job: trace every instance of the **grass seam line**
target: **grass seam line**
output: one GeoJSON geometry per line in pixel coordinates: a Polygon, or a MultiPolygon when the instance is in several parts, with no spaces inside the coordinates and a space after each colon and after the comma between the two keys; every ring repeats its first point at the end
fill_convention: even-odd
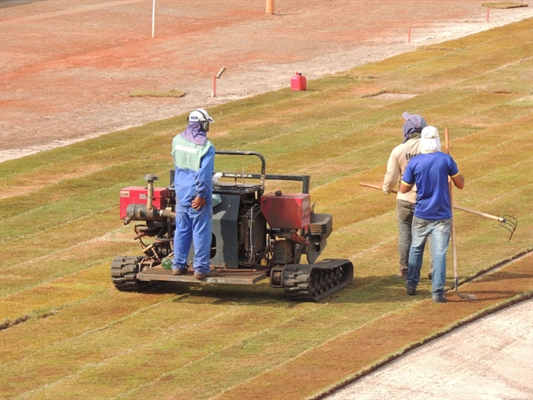
{"type": "MultiPolygon", "coordinates": [[[[245,338],[243,338],[237,342],[234,342],[220,349],[211,352],[196,360],[192,360],[186,364],[172,371],[167,372],[150,382],[149,382],[116,397],[119,398],[130,394],[145,387],[155,384],[165,378],[171,376],[178,374],[180,370],[199,362],[215,354],[231,349],[232,347],[239,346],[244,342],[270,331],[280,326],[288,323],[297,318],[301,318],[303,315],[308,314],[326,306],[328,303],[315,303],[316,307],[301,314],[296,315],[289,319],[280,322],[272,326],[253,333],[245,338]]],[[[229,389],[218,394],[226,393],[229,389]]]]}

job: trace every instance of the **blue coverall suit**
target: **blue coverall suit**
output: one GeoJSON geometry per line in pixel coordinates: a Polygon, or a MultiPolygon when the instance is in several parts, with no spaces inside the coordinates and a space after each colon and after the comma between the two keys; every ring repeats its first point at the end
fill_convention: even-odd
{"type": "Polygon", "coordinates": [[[173,270],[187,268],[187,259],[192,242],[194,249],[193,269],[198,273],[210,273],[210,251],[212,235],[212,197],[215,149],[211,141],[207,140],[201,145],[190,142],[180,134],[173,139],[171,152],[175,163],[175,177],[174,181],[176,196],[176,228],[174,238],[174,257],[172,265],[173,270]],[[206,199],[206,205],[197,211],[191,206],[192,202],[197,196],[206,199]]]}

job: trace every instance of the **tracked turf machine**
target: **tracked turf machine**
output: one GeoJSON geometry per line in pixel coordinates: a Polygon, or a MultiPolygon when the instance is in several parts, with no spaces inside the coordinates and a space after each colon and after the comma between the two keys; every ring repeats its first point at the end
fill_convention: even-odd
{"type": "MultiPolygon", "coordinates": [[[[211,266],[220,273],[197,281],[190,265],[188,274],[172,276],[171,267],[175,226],[175,196],[172,171],[170,171],[170,186],[163,188],[153,186],[158,177],[151,174],[145,176],[147,187],[127,187],[120,190],[120,213],[125,225],[134,221],[134,238],[140,245],[143,255],[115,257],[111,265],[111,277],[116,289],[123,291],[141,291],[151,283],[161,281],[206,284],[253,284],[268,278],[272,287],[282,288],[289,299],[303,301],[318,301],[349,285],[353,279],[353,264],[347,259],[327,259],[317,262],[332,231],[332,216],[328,214],[317,214],[310,202],[309,189],[310,176],[276,175],[267,175],[265,171],[266,161],[259,152],[217,151],[217,158],[221,155],[259,157],[261,164],[261,173],[217,172],[213,193],[220,201],[213,208],[213,224],[211,254],[211,266]],[[266,180],[281,181],[299,181],[302,185],[302,193],[286,194],[280,191],[265,193],[266,180]],[[303,255],[307,256],[307,264],[300,264],[303,255]]],[[[192,250],[188,261],[192,262],[192,250]]]]}

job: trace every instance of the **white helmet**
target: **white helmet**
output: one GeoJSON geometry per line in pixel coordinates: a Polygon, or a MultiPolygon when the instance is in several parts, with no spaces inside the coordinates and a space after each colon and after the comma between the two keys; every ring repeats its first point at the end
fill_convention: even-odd
{"type": "Polygon", "coordinates": [[[209,116],[209,115],[205,109],[199,108],[197,109],[196,109],[190,113],[188,118],[188,122],[206,122],[204,121],[214,122],[213,118],[209,116]]]}
{"type": "Polygon", "coordinates": [[[189,114],[188,121],[189,124],[194,123],[200,122],[201,124],[201,129],[207,132],[209,131],[209,124],[210,122],[214,122],[214,118],[210,117],[206,110],[201,108],[198,108],[193,111],[189,114]]]}

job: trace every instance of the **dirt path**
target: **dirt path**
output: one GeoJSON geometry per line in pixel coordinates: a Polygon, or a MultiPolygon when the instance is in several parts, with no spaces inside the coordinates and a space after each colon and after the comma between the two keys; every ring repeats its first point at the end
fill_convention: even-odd
{"type": "Polygon", "coordinates": [[[265,15],[265,3],[242,0],[228,2],[157,0],[155,38],[151,37],[151,2],[137,0],[115,1],[91,0],[7,0],[0,3],[0,162],[104,134],[116,130],[178,115],[198,106],[208,108],[218,104],[289,86],[291,77],[297,70],[307,76],[309,88],[313,79],[434,43],[456,38],[533,16],[532,0],[524,1],[529,7],[501,10],[491,9],[488,22],[486,9],[476,0],[401,0],[363,1],[331,0],[327,2],[302,0],[276,1],[274,15],[265,15]],[[167,91],[171,89],[187,92],[183,98],[130,97],[131,91],[167,91]],[[223,66],[227,70],[217,82],[217,97],[212,97],[213,77],[223,66]]]}

